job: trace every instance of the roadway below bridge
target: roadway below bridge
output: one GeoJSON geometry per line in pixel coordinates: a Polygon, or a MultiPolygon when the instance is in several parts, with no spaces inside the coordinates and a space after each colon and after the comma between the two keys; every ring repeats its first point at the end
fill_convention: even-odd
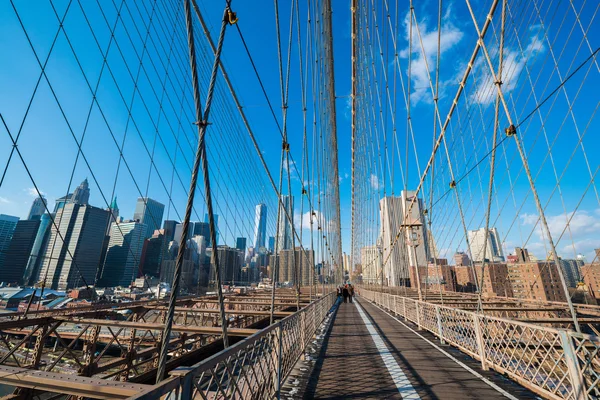
{"type": "Polygon", "coordinates": [[[426,332],[417,330],[416,326],[398,319],[363,298],[358,298],[352,303],[341,303],[322,342],[315,362],[301,361],[292,373],[283,389],[282,398],[307,399],[468,399],[538,399],[533,393],[495,372],[481,370],[480,363],[450,346],[442,344],[437,338],[426,332]]]}

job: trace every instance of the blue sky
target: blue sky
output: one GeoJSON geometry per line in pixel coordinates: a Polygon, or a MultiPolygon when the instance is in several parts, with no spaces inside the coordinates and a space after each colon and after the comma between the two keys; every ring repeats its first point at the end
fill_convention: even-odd
{"type": "MultiPolygon", "coordinates": [[[[14,55],[0,66],[0,109],[12,134],[16,137],[35,91],[18,143],[35,181],[51,203],[87,177],[91,188],[90,204],[102,207],[116,194],[122,217],[132,217],[137,195],[146,194],[168,205],[170,192],[173,202],[168,217],[182,219],[191,163],[195,149],[192,105],[185,37],[184,25],[178,20],[180,32],[172,33],[174,18],[182,16],[179,2],[156,2],[156,11],[153,15],[150,2],[140,5],[126,3],[121,9],[121,17],[116,25],[118,2],[97,5],[86,3],[83,8],[76,2],[58,1],[33,8],[19,2],[1,5],[0,46],[5,53],[14,55]],[[41,69],[19,21],[20,17],[41,65],[52,50],[45,69],[50,85],[43,75],[36,90],[41,69]],[[155,20],[148,36],[144,30],[151,14],[155,20]],[[65,14],[64,31],[60,31],[54,44],[59,21],[65,14]],[[76,162],[78,143],[82,143],[82,154],[76,162]],[[143,69],[139,68],[136,57],[143,58],[143,69]],[[119,162],[119,148],[123,146],[123,159],[119,162]],[[96,103],[91,99],[97,84],[96,103]],[[115,40],[109,40],[113,24],[115,40]],[[160,72],[171,71],[168,79],[160,72]],[[179,107],[184,96],[184,111],[179,107]],[[173,163],[177,172],[173,179],[173,163]],[[102,64],[105,51],[107,62],[102,64]],[[163,112],[159,112],[162,98],[163,112]]],[[[268,207],[268,236],[275,232],[275,205],[273,193],[220,75],[208,133],[209,161],[213,170],[213,196],[221,223],[221,235],[230,245],[234,236],[252,237],[255,203],[266,202],[268,207]]],[[[235,28],[229,26],[225,40],[223,59],[274,179],[278,181],[281,138],[235,28]]],[[[282,116],[273,4],[267,1],[261,13],[252,5],[240,1],[235,7],[239,23],[281,124],[282,116]]],[[[25,218],[36,191],[15,153],[0,191],[0,212],[25,218]]],[[[294,45],[289,99],[288,128],[293,157],[299,167],[302,159],[302,114],[297,49],[294,45]]],[[[340,173],[343,197],[341,213],[348,213],[349,177],[349,122],[342,111],[339,115],[340,173]]],[[[336,57],[346,61],[349,56],[349,9],[340,7],[335,13],[336,57]]],[[[206,84],[212,59],[206,51],[207,45],[197,24],[196,28],[202,98],[206,95],[206,84]]],[[[223,10],[221,2],[200,2],[200,6],[215,38],[223,10]]],[[[0,164],[5,165],[10,153],[10,138],[2,126],[0,137],[0,164]]],[[[349,89],[348,78],[336,82],[340,107],[344,106],[349,89]]],[[[298,222],[300,218],[300,180],[292,177],[298,222]]],[[[202,219],[205,211],[201,189],[196,198],[197,219],[202,219]]],[[[349,76],[349,63],[337,62],[335,72],[341,76],[349,76]]],[[[306,45],[306,9],[303,5],[301,12],[302,42],[306,45]]],[[[283,52],[287,52],[288,22],[282,22],[283,52]]],[[[280,9],[283,21],[289,20],[289,5],[280,9]]]]}
{"type": "MultiPolygon", "coordinates": [[[[180,2],[170,0],[140,3],[124,2],[80,3],[63,0],[52,3],[41,1],[35,8],[21,1],[0,4],[0,52],[7,55],[0,66],[0,111],[14,137],[21,130],[18,146],[39,188],[51,202],[73,188],[86,177],[91,181],[91,204],[104,208],[116,194],[123,217],[132,218],[137,196],[146,194],[168,205],[169,219],[182,218],[195,144],[194,118],[180,2]],[[41,70],[18,19],[22,22],[42,65],[53,47],[45,71],[50,84],[42,77],[25,119],[41,70]],[[79,142],[84,156],[76,159],[79,142]],[[64,14],[64,31],[58,28],[64,14]]],[[[553,235],[561,234],[566,214],[578,210],[571,224],[577,252],[588,254],[599,245],[600,207],[592,186],[581,200],[591,178],[577,142],[577,131],[586,133],[583,141],[592,173],[598,166],[597,150],[600,145],[597,119],[599,71],[591,62],[564,87],[570,99],[576,98],[571,117],[564,93],[559,92],[520,131],[534,175],[541,171],[536,185],[545,204],[556,184],[543,135],[534,141],[544,120],[549,140],[558,137],[552,152],[559,175],[575,149],[575,154],[561,183],[562,197],[555,193],[546,210],[553,235]]],[[[222,238],[232,246],[234,236],[252,237],[255,203],[268,203],[268,235],[275,233],[275,204],[271,188],[220,76],[208,133],[209,160],[214,169],[212,182],[222,238]]],[[[545,16],[543,29],[533,18],[517,27],[507,46],[507,58],[516,78],[504,87],[512,97],[511,109],[518,120],[536,106],[532,91],[541,99],[561,82],[554,69],[550,49],[550,42],[564,77],[599,44],[599,24],[592,19],[593,7],[588,4],[581,11],[581,24],[588,29],[586,43],[570,9],[559,10],[558,17],[545,16]],[[525,65],[538,80],[529,86],[525,65]]],[[[347,2],[333,1],[333,17],[338,141],[343,250],[350,252],[350,115],[348,105],[351,81],[350,46],[350,10],[347,2]]],[[[278,179],[281,138],[235,28],[228,28],[222,57],[274,179],[278,179]]],[[[508,182],[516,177],[521,162],[512,164],[510,179],[505,164],[516,154],[514,144],[506,143],[507,156],[498,160],[497,181],[498,198],[493,210],[509,251],[533,234],[528,244],[540,258],[545,252],[542,235],[534,229],[536,210],[530,196],[520,204],[530,190],[522,174],[514,182],[514,190],[508,182]],[[501,207],[506,199],[510,207],[501,207]]],[[[273,2],[233,2],[233,7],[278,119],[281,123],[281,100],[273,2]]],[[[437,39],[435,2],[418,3],[415,10],[425,45],[425,59],[417,42],[413,43],[411,95],[418,167],[423,168],[431,152],[432,106],[424,60],[433,61],[437,39]]],[[[445,3],[442,37],[440,114],[444,119],[477,36],[464,3],[445,3]]],[[[493,107],[484,99],[464,97],[447,135],[455,176],[460,176],[488,151],[473,116],[474,129],[459,125],[468,109],[465,101],[481,105],[487,122],[493,107]]],[[[25,218],[32,200],[32,185],[19,159],[13,156],[0,190],[0,212],[25,218]]],[[[299,170],[302,158],[302,113],[297,38],[293,39],[288,118],[289,142],[299,170]]],[[[462,246],[459,239],[450,240],[445,232],[457,230],[455,212],[440,214],[441,221],[434,227],[447,254],[462,246]]],[[[472,193],[487,189],[487,162],[460,186],[463,199],[476,198],[472,193]]],[[[202,100],[206,94],[206,84],[212,59],[197,28],[202,100]]],[[[224,2],[198,1],[216,38],[224,2]]],[[[407,66],[408,48],[406,10],[402,9],[398,24],[398,44],[402,66],[407,66]]],[[[287,56],[290,2],[280,2],[282,53],[287,56]]],[[[406,133],[406,116],[398,87],[398,130],[401,155],[406,133]]],[[[470,230],[481,227],[482,209],[474,205],[464,207],[470,230]]],[[[6,164],[11,148],[7,131],[0,125],[0,167],[6,164]]],[[[371,176],[359,176],[380,195],[391,186],[390,173],[373,184],[371,176]]],[[[418,184],[417,161],[410,150],[409,187],[418,184]]],[[[296,219],[300,221],[300,181],[292,179],[296,219]]],[[[485,87],[486,67],[480,53],[474,73],[485,87]]],[[[306,4],[300,2],[301,40],[306,45],[306,4]]],[[[474,2],[479,24],[483,22],[489,1],[474,2]]],[[[437,195],[446,191],[448,179],[441,171],[435,184],[437,195]]],[[[440,202],[440,210],[457,210],[452,195],[440,202]]],[[[202,220],[205,210],[200,189],[196,202],[197,219],[202,220]]],[[[395,186],[400,188],[399,155],[389,155],[395,158],[395,186]]],[[[558,252],[566,252],[571,239],[562,239],[558,252]]],[[[309,120],[314,99],[309,95],[309,120]]],[[[530,8],[524,8],[523,15],[533,15],[530,8]]],[[[472,94],[478,84],[470,80],[472,94]]],[[[489,141],[489,129],[482,134],[489,141]]],[[[407,70],[401,72],[406,82],[407,70]]]]}

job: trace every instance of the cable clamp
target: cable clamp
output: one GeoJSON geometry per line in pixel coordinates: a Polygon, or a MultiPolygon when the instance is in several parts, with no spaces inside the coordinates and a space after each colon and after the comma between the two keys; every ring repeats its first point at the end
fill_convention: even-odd
{"type": "Polygon", "coordinates": [[[457,188],[456,187],[456,183],[453,179],[453,181],[451,181],[449,185],[451,189],[457,188]]]}
{"type": "Polygon", "coordinates": [[[207,121],[196,121],[194,122],[193,123],[193,124],[201,127],[205,127],[211,124],[207,121]]]}
{"type": "Polygon", "coordinates": [[[302,191],[302,195],[306,195],[307,193],[307,191],[303,186],[302,191]]]}
{"type": "Polygon", "coordinates": [[[516,134],[516,127],[514,125],[510,125],[509,127],[505,129],[505,132],[507,136],[512,136],[516,134]]]}
{"type": "Polygon", "coordinates": [[[227,17],[228,21],[227,22],[231,25],[236,24],[238,20],[237,15],[237,14],[229,9],[227,9],[227,17]]]}
{"type": "Polygon", "coordinates": [[[289,152],[290,148],[289,143],[284,141],[282,144],[282,149],[285,151],[289,152]]]}
{"type": "Polygon", "coordinates": [[[504,81],[498,80],[496,82],[495,80],[495,85],[500,86],[504,83],[502,82],[504,81]]]}

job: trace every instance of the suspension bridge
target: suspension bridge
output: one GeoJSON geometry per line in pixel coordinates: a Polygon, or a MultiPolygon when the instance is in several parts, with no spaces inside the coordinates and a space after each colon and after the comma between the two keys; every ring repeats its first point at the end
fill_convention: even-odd
{"type": "Polygon", "coordinates": [[[33,3],[11,0],[0,3],[0,268],[0,392],[4,399],[95,399],[390,398],[407,399],[502,398],[595,399],[600,397],[600,202],[595,178],[599,168],[600,43],[599,2],[584,0],[480,0],[416,2],[412,0],[326,0],[257,2],[188,0],[44,0],[33,3]]]}

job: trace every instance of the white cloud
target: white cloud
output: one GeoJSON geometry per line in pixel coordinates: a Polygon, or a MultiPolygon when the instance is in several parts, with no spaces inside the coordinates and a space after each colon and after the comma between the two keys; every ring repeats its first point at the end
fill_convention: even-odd
{"type": "Polygon", "coordinates": [[[371,186],[374,190],[378,190],[383,187],[379,182],[379,181],[378,177],[374,174],[371,174],[370,178],[370,182],[371,186]]]}
{"type": "Polygon", "coordinates": [[[297,229],[300,229],[301,222],[303,230],[310,231],[311,223],[311,218],[313,223],[313,230],[315,234],[318,234],[318,227],[321,227],[322,231],[329,232],[334,232],[336,225],[332,220],[327,221],[323,214],[318,211],[315,211],[315,215],[312,215],[310,211],[306,212],[300,216],[300,213],[295,213],[294,217],[294,221],[297,229]]]}
{"type": "Polygon", "coordinates": [[[353,94],[349,93],[346,99],[344,111],[344,115],[346,119],[350,119],[351,118],[352,104],[352,95],[353,94]]]}
{"type": "MultiPolygon", "coordinates": [[[[413,21],[412,44],[411,73],[412,87],[411,100],[415,106],[421,101],[428,103],[433,103],[430,86],[430,78],[434,80],[435,66],[437,57],[438,37],[437,25],[429,31],[427,18],[418,22],[418,27],[422,41],[422,47],[417,30],[417,25],[413,21]],[[427,71],[427,66],[429,68],[430,76],[427,71]]],[[[449,8],[444,17],[444,22],[442,26],[440,38],[440,56],[442,56],[458,44],[463,36],[463,32],[449,21],[450,10],[449,8]]],[[[406,16],[404,22],[404,38],[406,42],[410,42],[410,11],[406,16]]],[[[409,53],[409,45],[398,54],[403,58],[408,59],[409,53]]],[[[444,86],[445,82],[441,82],[441,86],[444,86]]]]}
{"type": "Polygon", "coordinates": [[[8,204],[11,203],[10,200],[6,199],[8,198],[2,197],[0,195],[0,203],[4,204],[8,204]]]}
{"type": "MultiPolygon", "coordinates": [[[[530,35],[527,43],[521,52],[519,48],[513,48],[505,47],[504,52],[502,82],[502,89],[505,94],[511,92],[516,86],[521,74],[527,63],[536,58],[539,53],[543,53],[546,49],[543,43],[543,33],[539,24],[529,28],[530,35]]],[[[473,74],[483,74],[485,77],[479,81],[475,92],[471,95],[472,101],[482,104],[489,104],[496,98],[493,78],[483,52],[481,53],[473,68],[481,71],[473,71],[473,74]]],[[[490,48],[488,50],[493,63],[498,55],[498,48],[490,48]]]]}
{"type": "MultiPolygon", "coordinates": [[[[29,195],[33,197],[38,197],[38,191],[34,188],[33,187],[31,188],[24,189],[28,194],[29,195]]],[[[40,190],[39,194],[44,195],[46,194],[44,192],[40,190]]]]}
{"type": "MultiPolygon", "coordinates": [[[[290,171],[290,173],[294,171],[295,161],[289,161],[290,171]]],[[[287,172],[288,170],[288,163],[285,159],[283,163],[283,170],[287,172]]]]}
{"type": "MultiPolygon", "coordinates": [[[[568,258],[574,257],[574,254],[584,254],[590,262],[594,257],[594,249],[600,248],[600,237],[597,236],[600,229],[600,208],[591,211],[587,210],[580,210],[575,213],[571,212],[567,214],[549,215],[545,215],[551,235],[557,247],[557,251],[559,255],[568,258]],[[569,229],[564,229],[569,221],[569,229]]],[[[538,221],[539,218],[537,214],[522,214],[521,218],[523,225],[532,227],[537,223],[534,233],[535,242],[526,244],[528,249],[539,257],[546,257],[545,252],[550,250],[545,237],[542,233],[541,225],[538,221]]]]}

